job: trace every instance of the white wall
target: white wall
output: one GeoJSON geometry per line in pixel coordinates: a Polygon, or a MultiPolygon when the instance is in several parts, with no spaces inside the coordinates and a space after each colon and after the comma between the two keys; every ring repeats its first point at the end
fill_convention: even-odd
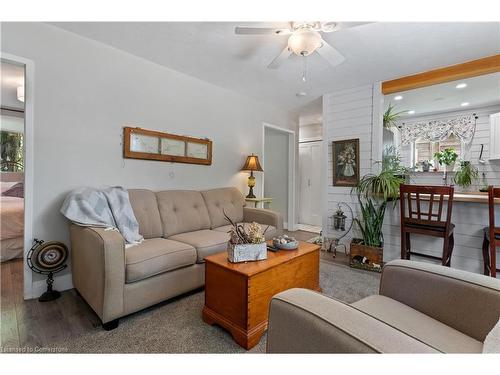
{"type": "Polygon", "coordinates": [[[302,126],[299,127],[299,142],[302,141],[321,140],[323,133],[322,126],[321,122],[316,124],[310,124],[302,126]]]}
{"type": "Polygon", "coordinates": [[[6,131],[18,133],[24,133],[24,118],[22,117],[17,117],[5,115],[1,114],[3,115],[0,115],[0,129],[4,131],[6,131]]]}
{"type": "MultiPolygon", "coordinates": [[[[171,189],[201,189],[233,185],[245,193],[247,174],[239,171],[247,155],[251,153],[262,154],[262,123],[267,122],[297,131],[297,121],[289,114],[274,107],[199,80],[99,43],[42,23],[1,23],[1,51],[33,60],[35,69],[34,128],[35,155],[34,172],[34,237],[46,240],[60,240],[69,245],[68,225],[66,220],[58,211],[68,191],[81,186],[122,185],[128,188],[171,189]],[[126,125],[199,137],[207,137],[213,140],[213,165],[209,166],[122,159],[122,127],[126,125]]],[[[56,280],[55,288],[69,287],[56,280]]],[[[262,177],[257,176],[256,194],[260,194],[258,180],[262,177]]]]}
{"type": "Polygon", "coordinates": [[[273,199],[271,206],[272,209],[282,214],[285,221],[288,221],[288,175],[289,167],[288,163],[289,145],[289,134],[272,128],[265,127],[265,140],[264,163],[263,168],[265,172],[264,187],[264,195],[273,199]]]}
{"type": "MultiPolygon", "coordinates": [[[[327,158],[326,171],[327,178],[326,182],[327,190],[323,221],[325,232],[331,237],[339,234],[332,231],[328,217],[332,215],[338,202],[348,202],[357,211],[358,205],[354,196],[350,194],[351,187],[332,187],[332,141],[353,138],[360,138],[360,156],[361,160],[360,171],[361,176],[372,171],[375,160],[380,159],[378,142],[382,142],[380,114],[381,105],[379,85],[375,84],[331,93],[324,95],[323,102],[324,134],[327,148],[324,154],[327,158]]],[[[487,204],[455,202],[453,209],[452,221],[455,225],[455,244],[452,260],[452,267],[466,270],[482,274],[482,255],[481,248],[483,237],[482,229],[487,225],[488,215],[487,204]]],[[[384,262],[400,258],[400,226],[399,207],[388,206],[384,222],[384,262]]],[[[442,252],[442,240],[424,236],[412,235],[412,247],[414,251],[440,256],[442,252]]],[[[479,154],[478,144],[485,143],[485,151],[484,158],[488,157],[487,141],[489,137],[487,122],[478,120],[478,128],[472,150],[472,158],[477,161],[479,154]]],[[[500,185],[500,163],[492,162],[477,168],[487,171],[490,184],[500,185]]],[[[441,182],[437,176],[438,181],[429,181],[419,180],[412,183],[436,184],[440,186],[441,182]]],[[[480,118],[484,118],[485,113],[477,111],[480,118]]],[[[346,244],[350,241],[352,234],[346,237],[346,244]]],[[[500,207],[496,207],[497,216],[500,215],[500,207]]],[[[415,257],[416,260],[427,261],[423,259],[415,257]]],[[[360,235],[355,230],[354,234],[360,235]]]]}

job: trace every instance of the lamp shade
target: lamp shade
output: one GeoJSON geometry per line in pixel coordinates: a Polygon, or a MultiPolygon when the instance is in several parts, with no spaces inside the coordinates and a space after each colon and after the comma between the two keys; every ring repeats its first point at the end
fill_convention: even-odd
{"type": "Polygon", "coordinates": [[[258,156],[257,156],[253,154],[249,156],[248,155],[244,165],[241,170],[244,171],[263,171],[263,170],[259,162],[258,156]]]}

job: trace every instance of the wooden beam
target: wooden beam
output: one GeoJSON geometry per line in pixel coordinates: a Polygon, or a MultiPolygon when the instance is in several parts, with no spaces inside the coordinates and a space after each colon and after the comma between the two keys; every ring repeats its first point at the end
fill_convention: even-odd
{"type": "Polygon", "coordinates": [[[382,82],[382,92],[384,95],[418,88],[457,80],[491,73],[500,72],[500,54],[495,55],[463,63],[416,74],[388,81],[382,82]]]}

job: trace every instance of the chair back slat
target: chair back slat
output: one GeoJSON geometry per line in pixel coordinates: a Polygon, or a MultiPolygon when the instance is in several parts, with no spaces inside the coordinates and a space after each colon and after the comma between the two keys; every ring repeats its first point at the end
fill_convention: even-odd
{"type": "Polygon", "coordinates": [[[451,221],[451,217],[454,189],[452,186],[431,186],[409,185],[402,184],[400,187],[401,220],[405,222],[411,222],[413,225],[419,222],[423,225],[433,225],[447,227],[451,221]],[[444,206],[446,202],[446,220],[443,219],[444,206]],[[406,212],[405,205],[408,205],[408,215],[406,212]],[[415,203],[416,211],[412,209],[415,203]],[[434,211],[437,205],[437,212],[434,211]]]}
{"type": "Polygon", "coordinates": [[[439,205],[437,217],[437,220],[441,220],[443,204],[443,195],[440,195],[439,200],[439,205]]]}
{"type": "Polygon", "coordinates": [[[417,215],[418,220],[421,220],[421,213],[420,198],[420,194],[417,193],[416,196],[417,215]]]}
{"type": "Polygon", "coordinates": [[[433,208],[434,197],[434,193],[431,193],[430,198],[429,207],[428,216],[428,220],[430,221],[434,215],[432,210],[433,208]]]}

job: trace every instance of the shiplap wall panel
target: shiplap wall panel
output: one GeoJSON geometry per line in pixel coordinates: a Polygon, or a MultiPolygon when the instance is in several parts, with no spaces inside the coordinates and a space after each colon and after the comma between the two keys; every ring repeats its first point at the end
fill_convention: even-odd
{"type": "MultiPolygon", "coordinates": [[[[372,132],[373,98],[373,85],[367,85],[362,87],[330,93],[324,96],[323,115],[323,126],[327,147],[326,155],[327,161],[327,187],[326,192],[327,200],[323,217],[323,226],[325,235],[332,237],[338,237],[340,233],[335,233],[331,227],[331,222],[330,218],[336,210],[339,202],[346,202],[354,209],[355,215],[359,215],[359,209],[356,196],[351,193],[352,187],[341,187],[333,186],[332,141],[359,138],[360,154],[360,176],[371,172],[373,163],[372,158],[372,132]]],[[[353,234],[357,234],[357,231],[353,231],[342,241],[348,245],[353,234]]]]}
{"type": "MultiPolygon", "coordinates": [[[[359,206],[356,196],[351,193],[351,187],[333,187],[332,144],[333,140],[342,140],[354,138],[360,138],[360,176],[371,172],[376,158],[372,156],[372,144],[373,126],[382,126],[378,124],[373,125],[374,102],[373,85],[366,86],[326,94],[323,99],[324,138],[326,142],[325,154],[327,170],[326,202],[323,214],[323,226],[325,235],[332,237],[339,235],[332,230],[330,217],[334,214],[339,202],[346,202],[353,208],[355,215],[359,215],[359,206]]],[[[483,228],[488,225],[488,212],[486,204],[459,202],[454,203],[452,220],[455,225],[455,245],[452,261],[452,267],[479,273],[482,273],[483,264],[481,248],[483,239],[483,228]]],[[[476,133],[471,150],[471,160],[478,168],[480,173],[485,172],[489,184],[500,185],[500,161],[488,161],[490,136],[489,114],[500,112],[500,106],[465,111],[474,112],[479,116],[477,123],[476,133]],[[480,150],[480,144],[484,144],[483,158],[487,160],[486,164],[477,163],[480,150]]],[[[383,228],[384,238],[384,262],[400,258],[400,226],[399,203],[394,208],[391,203],[387,209],[383,228]]],[[[441,255],[443,240],[426,236],[412,235],[412,250],[439,256],[441,255]]],[[[412,184],[442,185],[442,173],[420,173],[413,177],[412,184]]],[[[359,230],[355,230],[342,241],[347,244],[353,236],[359,237],[359,230]]],[[[425,262],[434,261],[415,257],[413,258],[425,262]]],[[[441,117],[454,116],[458,113],[450,113],[441,117]]],[[[500,217],[500,207],[496,207],[497,216],[500,217]]],[[[496,256],[500,259],[500,250],[496,256]]]]}

